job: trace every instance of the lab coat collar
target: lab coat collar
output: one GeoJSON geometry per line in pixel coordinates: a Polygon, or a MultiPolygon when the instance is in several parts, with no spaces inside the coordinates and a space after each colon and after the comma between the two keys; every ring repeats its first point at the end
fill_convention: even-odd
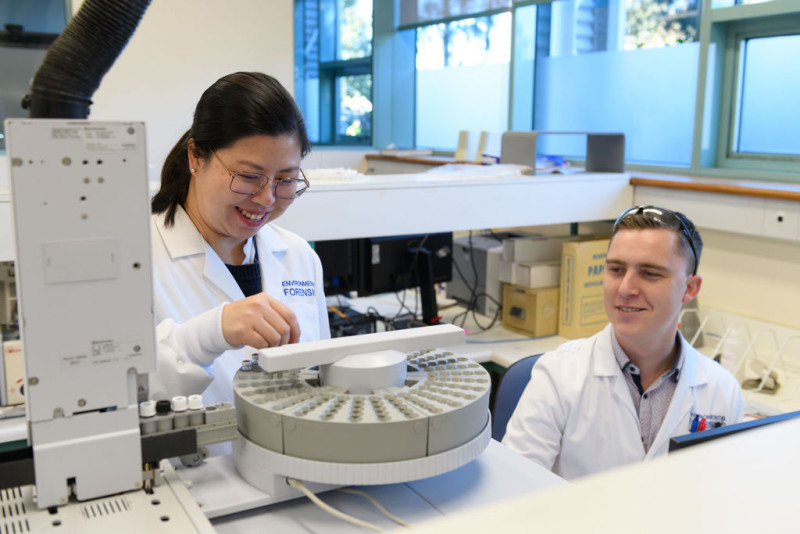
{"type": "MultiPolygon", "coordinates": [[[[693,407],[695,396],[695,389],[709,383],[709,378],[698,363],[697,358],[702,357],[679,332],[683,361],[679,379],[677,384],[665,418],[645,458],[652,458],[662,453],[671,436],[688,432],[678,432],[679,426],[693,407]]],[[[596,377],[610,377],[614,380],[613,389],[614,394],[621,403],[628,408],[638,425],[638,419],[631,395],[614,354],[612,345],[613,328],[610,324],[595,337],[595,354],[599,355],[594,362],[594,373],[596,377]]]]}
{"type": "Polygon", "coordinates": [[[665,418],[653,443],[648,454],[658,455],[659,451],[663,449],[662,445],[667,442],[673,435],[689,433],[688,427],[682,433],[678,427],[686,418],[695,403],[696,389],[708,383],[709,379],[704,370],[697,360],[698,357],[706,357],[701,355],[680,335],[681,347],[684,357],[682,371],[665,418]]]}
{"type": "MultiPolygon", "coordinates": [[[[635,406],[621,370],[614,355],[612,336],[614,335],[613,326],[609,323],[602,331],[595,336],[595,344],[594,354],[597,355],[594,360],[594,373],[595,377],[606,377],[613,380],[612,390],[615,396],[620,403],[627,408],[631,415],[634,419],[638,429],[638,418],[635,406]]],[[[643,447],[641,452],[644,453],[643,447]]]]}
{"type": "Polygon", "coordinates": [[[173,261],[183,257],[205,253],[206,244],[202,236],[196,228],[182,207],[178,207],[175,214],[173,226],[168,228],[165,224],[165,213],[155,214],[153,217],[161,237],[170,256],[173,261]]]}
{"type": "MultiPolygon", "coordinates": [[[[203,273],[205,278],[219,288],[232,301],[244,298],[243,293],[224,263],[211,246],[207,244],[183,208],[179,207],[175,215],[174,225],[170,228],[165,227],[163,214],[154,215],[154,220],[172,260],[193,255],[204,255],[203,273]]],[[[268,224],[261,228],[256,236],[256,245],[258,249],[262,275],[262,285],[267,288],[274,288],[274,296],[278,295],[283,277],[284,269],[281,259],[288,248],[288,243],[268,224]]]]}
{"type": "Polygon", "coordinates": [[[595,336],[595,353],[603,356],[594,360],[594,373],[596,377],[608,376],[612,377],[621,376],[621,371],[614,355],[612,337],[614,334],[613,326],[609,323],[604,329],[595,336]]]}
{"type": "MultiPolygon", "coordinates": [[[[164,222],[165,214],[154,214],[154,220],[172,260],[191,255],[205,253],[207,244],[183,208],[178,206],[174,220],[174,225],[167,229],[164,222]]],[[[274,231],[271,224],[266,224],[256,236],[257,244],[261,255],[268,251],[275,253],[283,253],[289,248],[286,241],[274,231]]]]}

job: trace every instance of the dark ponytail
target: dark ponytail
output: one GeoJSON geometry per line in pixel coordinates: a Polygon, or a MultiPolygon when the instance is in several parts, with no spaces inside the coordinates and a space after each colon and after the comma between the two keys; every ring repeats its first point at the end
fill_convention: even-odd
{"type": "Polygon", "coordinates": [[[161,185],[159,191],[152,199],[151,208],[154,213],[161,213],[166,212],[165,219],[166,226],[172,226],[178,205],[185,206],[185,202],[191,177],[188,160],[188,141],[192,130],[188,130],[173,147],[166,158],[161,173],[161,185]]]}
{"type": "Polygon", "coordinates": [[[189,139],[193,139],[197,156],[206,159],[214,151],[230,146],[240,139],[255,135],[281,136],[286,135],[296,137],[300,143],[301,157],[305,157],[311,150],[303,116],[291,95],[275,78],[259,72],[237,72],[219,79],[203,93],[196,107],[192,126],[173,147],[166,159],[162,169],[160,191],[153,197],[151,208],[154,213],[165,213],[165,225],[172,226],[178,206],[184,206],[191,179],[187,152],[189,139]]]}

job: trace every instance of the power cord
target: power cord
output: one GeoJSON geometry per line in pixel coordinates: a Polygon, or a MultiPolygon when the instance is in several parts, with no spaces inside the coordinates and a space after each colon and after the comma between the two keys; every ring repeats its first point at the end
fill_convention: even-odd
{"type": "Polygon", "coordinates": [[[359,519],[344,513],[336,509],[325,503],[312,492],[299,480],[293,478],[287,477],[286,481],[289,485],[303,493],[306,497],[323,510],[343,520],[355,525],[380,533],[384,532],[382,529],[371,523],[359,519]]]}
{"type": "MultiPolygon", "coordinates": [[[[404,275],[405,280],[397,280],[405,286],[411,283],[416,267],[419,255],[430,235],[431,234],[425,234],[417,245],[414,244],[413,240],[408,242],[408,247],[414,251],[411,261],[409,269],[404,275]]],[[[415,317],[417,317],[418,311],[419,299],[415,290],[415,307],[413,311],[405,305],[407,287],[403,287],[403,289],[396,291],[395,294],[400,304],[400,308],[395,318],[398,319],[402,313],[404,308],[415,317]]]]}
{"type": "MultiPolygon", "coordinates": [[[[463,329],[466,321],[471,312],[474,321],[478,328],[479,332],[483,332],[493,327],[501,316],[502,312],[502,305],[495,298],[484,292],[478,292],[477,287],[478,281],[477,268],[474,255],[474,248],[472,242],[472,231],[470,231],[468,239],[470,254],[470,263],[474,277],[474,282],[470,281],[461,270],[454,257],[452,264],[461,279],[470,291],[470,297],[465,310],[454,317],[452,323],[458,325],[460,320],[460,325],[463,329]],[[478,317],[477,308],[478,298],[490,299],[497,307],[495,314],[488,325],[482,325],[478,317]]],[[[500,240],[499,236],[492,234],[494,238],[500,240]]]]}
{"type": "Polygon", "coordinates": [[[413,528],[411,524],[395,516],[386,510],[374,497],[363,491],[350,488],[340,488],[336,491],[362,496],[375,506],[378,510],[391,520],[400,525],[407,528],[413,528]]]}

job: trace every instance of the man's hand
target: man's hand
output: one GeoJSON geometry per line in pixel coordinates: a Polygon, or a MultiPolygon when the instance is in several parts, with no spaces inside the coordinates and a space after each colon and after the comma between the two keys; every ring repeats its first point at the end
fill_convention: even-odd
{"type": "Polygon", "coordinates": [[[222,308],[222,326],[223,334],[227,342],[235,346],[247,345],[259,349],[278,346],[299,341],[300,329],[296,316],[287,306],[263,292],[231,303],[222,308]]]}

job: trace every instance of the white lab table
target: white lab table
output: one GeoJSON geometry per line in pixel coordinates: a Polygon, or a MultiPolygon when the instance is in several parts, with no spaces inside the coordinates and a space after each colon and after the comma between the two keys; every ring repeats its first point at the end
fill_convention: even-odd
{"type": "Polygon", "coordinates": [[[619,534],[648,532],[652,534],[701,533],[780,533],[797,532],[799,521],[797,507],[797,482],[800,478],[800,457],[796,451],[800,439],[800,419],[793,419],[712,441],[647,462],[633,464],[581,479],[563,487],[448,517],[421,525],[417,534],[526,533],[531,532],[556,533],[608,533],[619,534]]]}
{"type": "MultiPolygon", "coordinates": [[[[382,504],[388,511],[415,526],[453,514],[505,501],[568,484],[564,480],[549,471],[522,457],[495,441],[491,441],[485,452],[472,462],[456,470],[430,478],[402,484],[355,487],[368,493],[382,504]]],[[[303,496],[294,500],[214,519],[212,521],[217,532],[229,534],[274,532],[287,533],[346,533],[367,531],[326,513],[303,496]]],[[[384,516],[363,497],[332,490],[319,495],[321,499],[337,509],[388,530],[401,527],[384,516]]],[[[193,494],[199,489],[194,487],[189,489],[193,494]]]]}

